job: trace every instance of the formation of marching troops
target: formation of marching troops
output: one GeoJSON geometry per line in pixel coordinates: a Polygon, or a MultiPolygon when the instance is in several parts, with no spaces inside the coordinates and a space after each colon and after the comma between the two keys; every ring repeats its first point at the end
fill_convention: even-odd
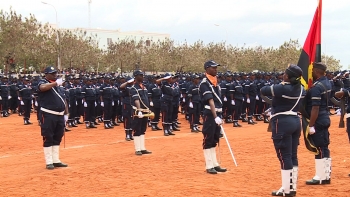
{"type": "MultiPolygon", "coordinates": [[[[127,140],[132,140],[132,122],[134,113],[129,92],[134,83],[134,77],[121,75],[100,73],[90,73],[92,74],[65,75],[65,82],[60,87],[65,93],[65,98],[69,106],[69,116],[66,131],[81,124],[85,124],[86,129],[97,128],[97,125],[103,124],[104,129],[110,129],[123,123],[127,140]]],[[[203,108],[198,90],[203,74],[191,73],[177,73],[173,75],[166,73],[162,75],[145,75],[144,86],[148,89],[149,106],[155,117],[150,119],[148,124],[154,131],[163,130],[165,136],[174,135],[173,131],[179,131],[178,113],[185,114],[186,119],[190,124],[190,132],[200,132],[200,119],[203,108]]],[[[223,104],[223,118],[226,123],[232,123],[234,127],[242,127],[241,122],[253,125],[258,121],[269,122],[268,114],[264,113],[269,107],[260,96],[260,89],[265,86],[270,86],[274,84],[279,84],[282,80],[283,72],[266,72],[238,73],[226,72],[218,74],[223,104]]],[[[17,113],[23,117],[25,125],[32,124],[30,120],[31,112],[37,111],[37,121],[40,114],[40,101],[38,97],[38,82],[43,77],[26,75],[16,78],[1,76],[0,91],[1,113],[2,117],[7,117],[11,114],[17,113]]],[[[342,72],[328,72],[327,77],[332,85],[332,95],[342,87],[350,87],[349,74],[346,70],[342,72]]]]}

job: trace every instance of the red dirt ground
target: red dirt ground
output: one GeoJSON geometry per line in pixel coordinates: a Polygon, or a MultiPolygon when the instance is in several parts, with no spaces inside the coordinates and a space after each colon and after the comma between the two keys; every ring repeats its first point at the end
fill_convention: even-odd
{"type": "MultiPolygon", "coordinates": [[[[146,131],[146,148],[154,152],[150,155],[134,156],[133,142],[124,142],[124,133],[121,126],[108,130],[102,128],[87,130],[82,126],[75,128],[70,132],[66,133],[65,148],[61,149],[61,160],[69,164],[68,168],[57,169],[50,171],[45,169],[40,129],[36,122],[32,125],[24,126],[21,116],[12,115],[8,118],[0,118],[0,196],[145,196],[151,197],[170,196],[214,196],[233,197],[270,196],[272,190],[278,189],[281,185],[279,163],[275,153],[271,139],[271,133],[266,132],[267,124],[260,122],[256,125],[243,124],[243,128],[233,128],[231,124],[225,124],[224,127],[238,163],[238,168],[234,165],[225,141],[221,140],[221,166],[228,168],[228,173],[213,175],[206,174],[203,153],[201,148],[202,138],[202,133],[195,134],[190,133],[189,127],[181,114],[181,131],[177,132],[175,136],[164,137],[161,131],[146,131]]],[[[331,143],[330,147],[333,164],[332,169],[332,184],[325,186],[306,186],[304,181],[314,176],[314,156],[307,151],[301,138],[299,149],[299,175],[297,196],[320,197],[326,196],[339,197],[350,196],[349,177],[350,148],[346,131],[338,128],[339,116],[332,116],[331,137],[331,143]]]]}

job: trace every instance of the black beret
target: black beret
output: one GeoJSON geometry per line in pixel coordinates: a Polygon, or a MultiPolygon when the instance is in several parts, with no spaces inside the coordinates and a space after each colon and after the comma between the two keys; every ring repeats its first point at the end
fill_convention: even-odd
{"type": "Polygon", "coordinates": [[[313,65],[314,68],[320,69],[324,71],[328,70],[327,69],[327,66],[321,62],[314,62],[313,65]]]}

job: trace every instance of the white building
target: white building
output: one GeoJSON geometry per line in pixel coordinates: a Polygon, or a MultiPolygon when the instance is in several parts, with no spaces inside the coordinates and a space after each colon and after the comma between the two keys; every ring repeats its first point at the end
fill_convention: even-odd
{"type": "Polygon", "coordinates": [[[80,30],[87,33],[87,35],[95,35],[97,36],[97,40],[99,44],[99,48],[103,49],[107,49],[108,45],[119,40],[129,39],[130,40],[135,40],[136,42],[142,39],[142,40],[146,41],[146,45],[150,45],[150,43],[154,41],[154,42],[159,41],[157,40],[163,41],[170,38],[170,34],[162,33],[154,33],[139,31],[122,32],[120,29],[116,30],[93,29],[91,29],[93,28],[77,28],[69,30],[80,30]]]}

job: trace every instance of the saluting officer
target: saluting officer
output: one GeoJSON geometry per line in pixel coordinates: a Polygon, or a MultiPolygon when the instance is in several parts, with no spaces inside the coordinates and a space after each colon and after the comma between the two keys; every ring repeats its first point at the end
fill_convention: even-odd
{"type": "Polygon", "coordinates": [[[33,124],[28,120],[30,119],[30,115],[32,103],[32,98],[33,90],[30,84],[29,83],[30,80],[27,78],[25,78],[23,82],[24,83],[19,90],[19,93],[20,103],[22,107],[22,109],[24,113],[23,116],[24,114],[23,120],[24,118],[24,125],[26,125],[33,124]]]}
{"type": "Polygon", "coordinates": [[[309,128],[309,133],[314,144],[318,151],[318,153],[315,157],[315,167],[316,173],[314,177],[310,180],[306,181],[306,184],[311,185],[326,184],[330,184],[331,176],[331,164],[330,151],[328,147],[330,143],[329,136],[330,119],[328,112],[328,103],[329,97],[331,90],[331,86],[328,80],[325,75],[325,72],[327,68],[326,65],[320,62],[315,62],[317,63],[313,63],[312,76],[314,80],[314,83],[311,88],[308,89],[306,97],[306,104],[305,108],[306,112],[310,115],[309,128]]]}
{"type": "Polygon", "coordinates": [[[204,63],[204,68],[206,72],[205,76],[199,86],[199,90],[203,106],[204,104],[203,117],[204,122],[202,132],[204,137],[203,142],[203,147],[207,173],[212,174],[217,174],[217,172],[224,172],[228,171],[224,168],[221,168],[216,158],[216,146],[219,141],[221,128],[219,127],[223,124],[222,115],[222,108],[223,106],[221,98],[220,87],[217,81],[217,67],[221,66],[215,62],[211,60],[204,63]]]}
{"type": "Polygon", "coordinates": [[[65,123],[68,119],[68,106],[66,102],[62,97],[64,93],[58,86],[62,85],[63,82],[61,78],[57,78],[57,71],[54,67],[50,66],[44,70],[45,74],[45,78],[40,81],[38,85],[40,102],[41,120],[41,134],[43,137],[43,141],[44,153],[46,164],[46,168],[51,170],[57,167],[67,167],[68,165],[61,162],[59,158],[59,147],[62,138],[64,134],[65,123]]]}
{"type": "Polygon", "coordinates": [[[301,133],[301,128],[300,119],[298,115],[299,107],[305,94],[305,92],[300,82],[302,74],[301,68],[295,65],[290,65],[286,70],[283,76],[284,81],[282,83],[271,86],[266,86],[261,88],[261,94],[267,96],[273,97],[272,102],[272,111],[271,115],[272,131],[272,137],[275,150],[281,166],[281,171],[282,187],[277,191],[272,191],[272,196],[296,196],[296,189],[298,173],[298,165],[297,150],[301,133]]]}
{"type": "Polygon", "coordinates": [[[134,116],[133,125],[133,129],[134,133],[133,134],[134,138],[135,154],[138,155],[146,154],[150,154],[153,152],[148,151],[145,147],[145,134],[147,127],[148,118],[143,116],[145,115],[144,114],[149,112],[149,104],[147,88],[143,85],[143,73],[141,70],[138,70],[134,71],[133,76],[135,77],[135,81],[134,85],[130,88],[131,104],[133,108],[137,113],[137,116],[134,116]]]}
{"type": "Polygon", "coordinates": [[[166,73],[163,78],[156,80],[157,84],[161,82],[161,88],[162,92],[161,103],[162,119],[164,131],[164,135],[167,136],[172,135],[176,135],[170,130],[170,126],[172,125],[171,117],[173,108],[171,104],[172,104],[173,97],[174,91],[172,87],[171,86],[172,78],[171,80],[171,75],[168,73],[166,73]]]}
{"type": "Polygon", "coordinates": [[[126,141],[134,140],[132,136],[133,114],[133,112],[131,104],[130,89],[133,85],[134,81],[134,78],[132,78],[129,76],[125,78],[120,79],[122,84],[120,86],[121,95],[122,111],[123,120],[124,124],[124,128],[126,136],[126,141]]]}
{"type": "Polygon", "coordinates": [[[150,105],[152,112],[154,112],[155,116],[154,117],[151,121],[151,126],[153,131],[162,130],[162,129],[158,127],[158,124],[160,119],[161,103],[160,98],[161,100],[162,92],[160,86],[159,87],[160,82],[157,83],[156,80],[160,78],[159,74],[152,79],[154,81],[148,85],[148,93],[149,97],[150,105]]]}

